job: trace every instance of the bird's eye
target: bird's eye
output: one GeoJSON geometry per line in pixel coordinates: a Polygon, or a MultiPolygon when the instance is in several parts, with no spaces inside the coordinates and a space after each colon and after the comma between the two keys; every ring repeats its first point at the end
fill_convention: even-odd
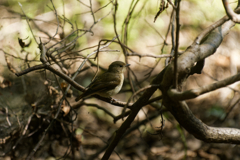
{"type": "Polygon", "coordinates": [[[122,67],[124,66],[120,65],[118,66],[122,67]]]}

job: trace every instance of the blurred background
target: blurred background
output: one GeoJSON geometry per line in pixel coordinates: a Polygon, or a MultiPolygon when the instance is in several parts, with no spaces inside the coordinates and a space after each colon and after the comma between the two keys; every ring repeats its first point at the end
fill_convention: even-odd
{"type": "MultiPolygon", "coordinates": [[[[54,8],[50,0],[18,0],[1,0],[0,5],[0,134],[0,156],[4,159],[25,159],[39,141],[44,130],[49,124],[56,112],[57,104],[62,95],[61,90],[66,83],[63,79],[56,77],[49,71],[39,70],[18,77],[12,72],[19,72],[32,66],[40,64],[40,51],[26,20],[27,15],[33,33],[38,43],[40,37],[43,42],[48,42],[50,37],[58,31],[55,37],[46,47],[50,47],[65,38],[64,43],[69,43],[82,33],[73,46],[61,55],[56,54],[70,76],[74,74],[86,56],[96,50],[100,40],[105,39],[111,40],[115,37],[113,13],[114,13],[113,1],[105,0],[65,0],[59,1],[53,0],[54,8]],[[54,12],[55,6],[58,16],[58,21],[54,12]],[[79,33],[73,32],[77,28],[81,29],[79,33]],[[26,46],[22,47],[20,42],[24,42],[26,46]]],[[[131,78],[136,90],[148,85],[151,81],[165,66],[165,58],[157,58],[161,55],[170,54],[172,46],[171,35],[168,31],[171,20],[172,6],[170,5],[159,15],[154,23],[154,19],[159,9],[161,1],[149,0],[120,0],[116,14],[116,30],[121,40],[131,49],[139,55],[125,57],[119,44],[111,43],[105,51],[99,53],[98,58],[100,69],[99,74],[106,70],[110,63],[117,60],[125,61],[127,59],[132,72],[126,72],[123,90],[112,98],[127,102],[132,94],[129,83],[131,78]],[[127,15],[132,10],[131,19],[127,15]]],[[[156,160],[161,159],[231,159],[238,160],[240,156],[239,146],[228,144],[210,144],[200,141],[187,133],[167,111],[163,109],[164,128],[159,134],[159,128],[162,124],[161,116],[152,116],[156,111],[151,105],[147,105],[140,112],[133,125],[144,123],[124,137],[112,155],[110,159],[156,160]]],[[[123,123],[121,119],[114,123],[112,117],[102,110],[98,109],[95,105],[103,107],[116,116],[122,113],[122,108],[110,104],[94,98],[89,98],[75,108],[70,116],[63,110],[60,117],[48,132],[38,151],[34,155],[34,159],[54,159],[62,157],[69,159],[83,159],[95,154],[103,148],[112,134],[123,123]]],[[[205,123],[211,126],[240,128],[239,105],[239,82],[232,85],[201,96],[195,99],[187,101],[192,112],[205,123]]],[[[197,88],[236,74],[240,68],[239,26],[237,24],[225,38],[215,54],[206,59],[202,74],[190,76],[184,84],[183,90],[197,88]]],[[[225,12],[220,0],[205,0],[201,1],[195,0],[182,0],[180,14],[180,31],[179,52],[183,52],[203,30],[224,16],[225,12]]],[[[97,70],[97,60],[90,59],[76,78],[77,82],[85,87],[90,83],[97,70]]],[[[71,87],[71,92],[68,98],[69,104],[75,104],[74,98],[82,93],[71,87]]],[[[233,0],[229,2],[233,8],[237,6],[237,2],[233,0]]],[[[95,159],[102,158],[102,152],[95,157],[95,159]]],[[[158,97],[162,93],[158,91],[153,95],[158,97]]],[[[161,107],[161,100],[155,104],[161,107]]],[[[137,101],[135,97],[131,102],[137,101]]]]}

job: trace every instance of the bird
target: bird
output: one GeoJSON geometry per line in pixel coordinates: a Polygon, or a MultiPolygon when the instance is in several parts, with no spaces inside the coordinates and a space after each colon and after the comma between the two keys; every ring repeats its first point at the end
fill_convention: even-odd
{"type": "Polygon", "coordinates": [[[90,84],[85,92],[75,99],[75,101],[79,101],[81,99],[85,97],[85,98],[95,94],[99,95],[103,97],[112,98],[110,97],[116,94],[121,90],[123,83],[124,79],[124,75],[123,72],[126,67],[130,66],[130,64],[125,64],[124,62],[120,61],[113,61],[109,66],[108,70],[104,73],[96,77],[94,81],[90,83],[90,84]]]}

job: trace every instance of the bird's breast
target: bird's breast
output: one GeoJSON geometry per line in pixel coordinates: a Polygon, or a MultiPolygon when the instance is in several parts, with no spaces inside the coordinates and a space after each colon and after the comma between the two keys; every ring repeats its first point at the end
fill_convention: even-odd
{"type": "Polygon", "coordinates": [[[118,86],[117,86],[113,89],[108,91],[104,94],[101,93],[101,94],[98,95],[109,97],[110,95],[110,97],[118,93],[121,89],[123,84],[124,78],[124,74],[120,74],[120,78],[121,80],[118,86]]]}
{"type": "Polygon", "coordinates": [[[114,90],[114,94],[117,94],[121,89],[123,84],[124,78],[124,74],[123,73],[119,76],[121,76],[120,79],[121,79],[120,83],[114,90]]]}

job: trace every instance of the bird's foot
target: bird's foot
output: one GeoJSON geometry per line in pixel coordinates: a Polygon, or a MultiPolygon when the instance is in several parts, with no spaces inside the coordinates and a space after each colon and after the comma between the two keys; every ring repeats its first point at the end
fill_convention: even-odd
{"type": "Polygon", "coordinates": [[[110,103],[116,102],[117,100],[118,99],[111,98],[110,103]]]}

